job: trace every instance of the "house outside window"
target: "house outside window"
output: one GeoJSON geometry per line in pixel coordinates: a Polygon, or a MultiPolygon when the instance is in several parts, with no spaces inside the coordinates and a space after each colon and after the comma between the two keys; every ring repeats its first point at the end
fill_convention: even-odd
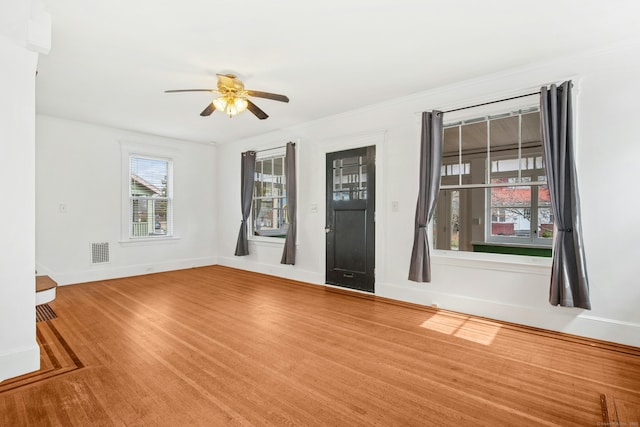
{"type": "Polygon", "coordinates": [[[539,113],[535,107],[525,111],[521,110],[504,114],[445,125],[444,133],[441,187],[433,223],[433,234],[434,248],[439,249],[478,252],[492,246],[510,246],[522,248],[550,248],[554,230],[549,191],[547,187],[539,125],[539,113]]]}
{"type": "Polygon", "coordinates": [[[277,149],[257,154],[256,161],[252,207],[251,235],[256,236],[286,239],[288,228],[285,165],[285,149],[277,149]]]}
{"type": "Polygon", "coordinates": [[[129,213],[128,217],[129,227],[129,239],[161,237],[169,237],[173,235],[172,212],[172,161],[168,159],[157,158],[135,155],[130,155],[129,160],[129,213]]]}

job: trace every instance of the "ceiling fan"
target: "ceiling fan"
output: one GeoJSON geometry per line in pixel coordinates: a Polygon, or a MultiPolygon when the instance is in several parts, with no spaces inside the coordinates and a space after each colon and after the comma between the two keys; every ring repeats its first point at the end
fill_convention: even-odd
{"type": "Polygon", "coordinates": [[[261,109],[252,102],[248,97],[255,97],[269,99],[282,102],[289,102],[289,98],[283,95],[266,92],[245,89],[244,84],[234,74],[217,74],[218,78],[217,89],[189,89],[167,90],[164,93],[191,92],[208,92],[221,94],[212,101],[200,114],[202,117],[211,115],[213,111],[218,110],[232,117],[247,109],[261,120],[267,119],[269,116],[261,109]]]}

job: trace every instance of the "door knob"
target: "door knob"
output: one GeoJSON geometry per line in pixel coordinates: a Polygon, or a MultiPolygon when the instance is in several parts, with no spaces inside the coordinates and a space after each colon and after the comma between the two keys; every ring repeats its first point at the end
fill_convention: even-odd
{"type": "Polygon", "coordinates": [[[331,230],[331,228],[329,227],[325,227],[325,229],[324,229],[326,234],[328,234],[331,230]]]}

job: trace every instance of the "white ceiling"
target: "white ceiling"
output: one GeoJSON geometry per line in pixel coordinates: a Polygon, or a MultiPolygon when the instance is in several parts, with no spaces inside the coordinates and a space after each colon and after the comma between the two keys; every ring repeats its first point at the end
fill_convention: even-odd
{"type": "Polygon", "coordinates": [[[640,3],[635,0],[533,0],[527,3],[510,0],[459,0],[455,1],[407,0],[324,0],[311,3],[303,0],[179,0],[43,0],[53,22],[51,53],[40,57],[37,81],[37,113],[200,142],[226,142],[264,133],[447,84],[580,51],[604,47],[615,42],[638,37],[640,25],[640,3]],[[231,119],[216,111],[207,119],[198,115],[212,99],[207,92],[164,94],[165,89],[215,88],[215,73],[236,73],[250,89],[286,94],[292,100],[288,104],[262,99],[253,99],[271,118],[261,121],[248,112],[231,119]]]}

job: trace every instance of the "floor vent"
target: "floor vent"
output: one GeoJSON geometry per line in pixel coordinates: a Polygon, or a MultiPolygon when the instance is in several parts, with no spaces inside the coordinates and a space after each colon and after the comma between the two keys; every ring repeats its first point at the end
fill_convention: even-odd
{"type": "Polygon", "coordinates": [[[45,303],[46,304],[37,305],[36,308],[36,322],[51,320],[58,317],[57,316],[56,314],[53,310],[49,305],[45,303]]]}
{"type": "Polygon", "coordinates": [[[109,242],[98,242],[91,244],[91,263],[96,264],[109,263],[109,242]]]}

